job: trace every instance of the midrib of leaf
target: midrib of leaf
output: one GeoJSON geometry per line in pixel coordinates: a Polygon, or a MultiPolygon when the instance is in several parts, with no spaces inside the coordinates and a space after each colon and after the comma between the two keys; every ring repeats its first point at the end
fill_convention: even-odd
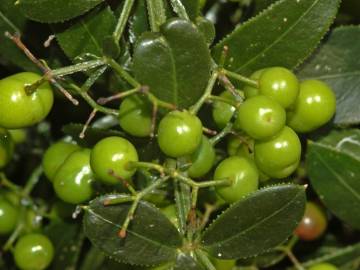
{"type": "MultiPolygon", "coordinates": [[[[0,10],[0,18],[14,30],[15,32],[20,33],[20,30],[5,16],[0,10]]],[[[1,34],[3,34],[2,32],[1,34]]]]}
{"type": "Polygon", "coordinates": [[[289,206],[293,201],[297,199],[297,198],[300,193],[298,192],[294,198],[290,200],[287,204],[283,205],[282,207],[275,211],[273,213],[266,217],[249,227],[244,230],[240,233],[230,237],[223,241],[219,241],[214,245],[218,245],[220,243],[226,243],[232,240],[233,239],[245,234],[255,228],[259,226],[271,218],[275,216],[289,206]]]}
{"type": "Polygon", "coordinates": [[[81,20],[81,24],[90,37],[90,38],[95,46],[98,50],[99,54],[102,54],[102,51],[94,36],[91,33],[86,25],[83,20],[81,20]]]}
{"type": "Polygon", "coordinates": [[[360,70],[358,71],[349,72],[332,74],[318,76],[310,77],[306,77],[306,79],[334,79],[343,77],[347,77],[360,76],[360,70]]]}
{"type": "Polygon", "coordinates": [[[172,49],[170,45],[169,44],[166,39],[163,39],[164,42],[166,46],[169,50],[170,54],[172,67],[173,71],[172,78],[174,87],[173,96],[173,102],[174,104],[178,104],[178,88],[177,79],[176,70],[177,72],[176,65],[175,58],[174,58],[172,49]]]}
{"type": "Polygon", "coordinates": [[[281,35],[272,43],[266,48],[264,49],[260,52],[254,57],[241,66],[237,69],[236,68],[236,72],[238,72],[243,68],[247,66],[258,58],[267,51],[269,50],[283,39],[293,28],[299,24],[299,23],[311,10],[320,0],[316,0],[299,18],[293,25],[289,27],[287,31],[286,31],[281,35]]]}
{"type": "MultiPolygon", "coordinates": [[[[151,239],[150,239],[138,234],[130,229],[129,227],[127,230],[127,232],[132,234],[139,238],[140,238],[156,245],[161,246],[159,247],[164,247],[170,250],[172,250],[176,249],[175,247],[167,246],[164,245],[151,239]]],[[[88,211],[95,216],[100,219],[107,223],[108,223],[120,229],[121,229],[121,226],[107,219],[106,219],[95,212],[91,209],[86,210],[88,211]]]]}
{"type": "MultiPolygon", "coordinates": [[[[318,154],[315,150],[314,153],[318,158],[321,163],[331,172],[334,174],[339,181],[338,182],[346,189],[352,194],[354,195],[354,196],[359,202],[360,204],[360,194],[357,192],[350,186],[344,181],[343,177],[336,172],[328,165],[326,163],[323,158],[322,158],[320,154],[318,154]]],[[[352,157],[351,155],[350,157],[352,157]]]]}

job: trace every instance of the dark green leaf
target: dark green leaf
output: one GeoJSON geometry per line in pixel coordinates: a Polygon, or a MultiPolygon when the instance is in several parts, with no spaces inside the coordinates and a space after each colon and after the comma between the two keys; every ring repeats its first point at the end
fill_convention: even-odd
{"type": "Polygon", "coordinates": [[[323,80],[331,86],[335,92],[337,97],[337,110],[334,122],[339,125],[352,125],[360,123],[360,108],[359,104],[360,100],[360,62],[357,56],[360,55],[360,47],[357,42],[352,41],[360,39],[360,27],[356,26],[347,26],[335,29],[324,44],[311,59],[302,66],[299,72],[300,77],[308,79],[310,78],[323,80]]]}
{"type": "Polygon", "coordinates": [[[307,158],[308,173],[313,187],[323,202],[335,215],[355,228],[360,229],[360,130],[345,130],[343,131],[334,131],[326,137],[318,141],[309,143],[307,158]]]}
{"type": "Polygon", "coordinates": [[[110,195],[102,196],[90,202],[84,217],[84,227],[85,233],[92,243],[107,255],[119,261],[132,264],[149,265],[156,265],[174,260],[176,257],[177,249],[181,246],[182,242],[181,238],[177,230],[174,226],[157,208],[146,202],[141,201],[137,209],[128,229],[126,238],[120,238],[118,234],[130,208],[130,204],[126,203],[108,206],[104,206],[104,200],[111,198],[117,198],[126,196],[128,195],[110,195]]]}
{"type": "Polygon", "coordinates": [[[149,26],[147,9],[146,8],[146,1],[137,1],[134,8],[134,12],[129,22],[129,38],[131,43],[135,44],[135,43],[141,35],[143,33],[149,30],[149,26]]]}
{"type": "Polygon", "coordinates": [[[81,249],[84,239],[84,235],[81,231],[81,226],[76,223],[55,222],[46,227],[44,232],[48,235],[55,247],[55,256],[52,265],[51,270],[76,269],[76,265],[79,258],[81,249]]]}
{"type": "Polygon", "coordinates": [[[78,16],[86,12],[100,3],[104,1],[104,0],[45,0],[18,0],[17,4],[22,12],[29,18],[35,21],[50,23],[58,22],[62,22],[78,16]]]}
{"type": "Polygon", "coordinates": [[[101,9],[97,8],[86,15],[78,19],[71,22],[70,26],[65,29],[57,29],[56,37],[61,47],[69,58],[72,59],[80,55],[86,54],[91,54],[100,56],[104,53],[102,49],[105,37],[112,34],[116,24],[116,20],[109,6],[101,9]]]}
{"type": "Polygon", "coordinates": [[[191,20],[194,21],[200,13],[200,0],[180,0],[185,8],[188,15],[191,20]]]}
{"type": "Polygon", "coordinates": [[[212,44],[215,38],[216,33],[214,24],[209,20],[203,17],[197,17],[196,22],[196,24],[200,32],[204,35],[206,42],[210,45],[212,44]]]}
{"type": "Polygon", "coordinates": [[[177,256],[175,264],[171,269],[172,270],[203,270],[204,268],[195,260],[189,255],[184,253],[179,253],[177,256]]]}
{"type": "Polygon", "coordinates": [[[254,3],[254,13],[257,14],[262,11],[268,7],[272,4],[276,2],[278,0],[255,0],[253,1],[254,3]]]}
{"type": "Polygon", "coordinates": [[[265,252],[275,247],[285,241],[291,234],[303,216],[305,205],[305,190],[302,186],[287,184],[268,187],[253,193],[245,199],[234,204],[221,215],[205,232],[202,239],[203,247],[214,257],[225,259],[234,259],[252,256],[265,252]]]}
{"type": "Polygon", "coordinates": [[[172,19],[162,26],[161,34],[147,33],[142,36],[135,49],[134,58],[134,72],[136,77],[141,83],[150,87],[150,91],[163,100],[177,105],[182,108],[186,108],[194,104],[204,92],[207,83],[210,76],[211,60],[207,45],[203,36],[192,23],[179,19],[172,19]]]}
{"type": "Polygon", "coordinates": [[[355,261],[358,261],[360,258],[360,243],[357,244],[341,248],[339,248],[323,256],[302,263],[303,267],[309,268],[309,267],[323,262],[327,262],[335,265],[339,267],[355,261]]]}
{"type": "Polygon", "coordinates": [[[7,31],[12,34],[16,33],[22,34],[26,26],[27,22],[26,18],[19,13],[18,7],[14,5],[14,0],[0,0],[0,42],[1,46],[0,53],[0,59],[3,61],[9,62],[13,65],[29,71],[37,71],[36,67],[14,43],[3,34],[7,31]]]}
{"type": "Polygon", "coordinates": [[[71,123],[73,124],[68,124],[64,126],[63,125],[62,131],[66,134],[72,136],[73,139],[80,145],[84,147],[91,147],[95,145],[98,141],[106,137],[113,136],[118,136],[123,137],[127,135],[122,132],[117,130],[116,130],[97,128],[92,127],[88,127],[85,134],[85,138],[80,138],[79,135],[81,132],[84,126],[83,124],[77,124],[71,123]]]}
{"type": "Polygon", "coordinates": [[[225,45],[229,46],[229,51],[226,64],[226,67],[233,71],[247,75],[258,69],[271,66],[283,66],[292,69],[302,62],[315,48],[328,29],[336,14],[340,0],[281,0],[270,7],[265,11],[247,22],[241,25],[232,33],[224,39],[214,48],[213,53],[214,57],[218,60],[225,45]]]}

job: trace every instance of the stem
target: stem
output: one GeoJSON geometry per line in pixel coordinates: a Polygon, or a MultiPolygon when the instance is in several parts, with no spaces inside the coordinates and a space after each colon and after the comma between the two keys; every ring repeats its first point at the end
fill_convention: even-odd
{"type": "Polygon", "coordinates": [[[227,76],[234,79],[244,83],[248,85],[253,87],[258,88],[258,82],[249,78],[236,73],[230,71],[225,69],[222,69],[221,72],[227,76]]]}
{"type": "Polygon", "coordinates": [[[216,269],[208,257],[202,250],[196,249],[195,252],[196,256],[202,263],[206,268],[208,270],[216,270],[216,269]]]}
{"type": "Polygon", "coordinates": [[[95,59],[97,60],[93,60],[65,67],[49,71],[47,76],[52,77],[59,77],[72,74],[79,72],[83,72],[97,67],[102,66],[106,63],[101,59],[95,59]]]}
{"type": "Polygon", "coordinates": [[[158,171],[162,176],[164,175],[164,171],[165,171],[164,167],[158,164],[156,164],[148,162],[138,162],[132,161],[127,164],[127,166],[130,168],[141,168],[145,169],[154,170],[158,171]]]}
{"type": "Polygon", "coordinates": [[[28,197],[30,194],[35,185],[39,182],[41,174],[43,173],[43,169],[42,166],[38,166],[33,172],[31,175],[24,188],[22,191],[22,196],[24,197],[28,197]]]}
{"type": "Polygon", "coordinates": [[[113,34],[113,36],[116,42],[119,42],[121,38],[127,22],[131,11],[135,0],[126,0],[117,24],[113,34]]]}
{"type": "Polygon", "coordinates": [[[171,2],[172,7],[175,13],[181,18],[187,20],[189,20],[189,17],[184,6],[180,0],[170,0],[171,2]]]}
{"type": "Polygon", "coordinates": [[[100,104],[103,105],[108,103],[114,100],[120,99],[134,94],[139,92],[140,91],[140,87],[138,87],[127,91],[121,92],[112,96],[111,96],[104,98],[100,98],[96,101],[100,104]]]}
{"type": "Polygon", "coordinates": [[[204,93],[200,99],[197,102],[190,110],[190,113],[195,114],[199,111],[202,106],[206,101],[211,94],[216,81],[218,76],[218,72],[214,71],[209,81],[204,93]]]}
{"type": "Polygon", "coordinates": [[[232,100],[218,96],[210,95],[207,99],[211,101],[217,101],[225,103],[235,107],[238,107],[239,105],[239,103],[233,100],[232,100]]]}
{"type": "MultiPolygon", "coordinates": [[[[135,88],[139,87],[142,85],[134,79],[124,68],[113,59],[111,58],[105,58],[106,63],[109,65],[123,78],[132,86],[135,88]]],[[[153,0],[149,0],[151,1],[153,0]]]]}
{"type": "Polygon", "coordinates": [[[2,249],[4,250],[2,251],[6,251],[10,249],[23,230],[24,228],[25,227],[23,222],[21,220],[19,223],[8,239],[6,243],[4,245],[2,249]]]}
{"type": "Polygon", "coordinates": [[[215,145],[220,141],[232,131],[233,123],[229,122],[222,131],[217,134],[217,135],[213,137],[209,140],[212,145],[215,145]]]}
{"type": "Polygon", "coordinates": [[[11,182],[11,181],[7,179],[6,175],[4,173],[0,173],[0,183],[1,185],[6,187],[10,189],[12,191],[16,193],[19,193],[21,189],[21,187],[11,182]]]}
{"type": "Polygon", "coordinates": [[[151,31],[154,32],[159,32],[160,28],[160,27],[166,20],[166,14],[164,6],[163,0],[147,0],[147,6],[151,31]]]}

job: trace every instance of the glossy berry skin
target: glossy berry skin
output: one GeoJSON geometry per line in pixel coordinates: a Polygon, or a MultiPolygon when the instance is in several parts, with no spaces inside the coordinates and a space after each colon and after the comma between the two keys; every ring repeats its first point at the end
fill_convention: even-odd
{"type": "Polygon", "coordinates": [[[327,220],[326,216],[321,208],[316,204],[312,202],[307,202],[304,215],[300,223],[294,233],[301,239],[307,241],[312,241],[317,239],[323,235],[327,227],[327,220]]]}
{"type": "Polygon", "coordinates": [[[31,126],[42,121],[47,116],[51,109],[53,104],[53,93],[49,83],[43,83],[34,93],[29,96],[26,94],[24,86],[34,83],[42,78],[37,74],[29,72],[23,72],[5,78],[0,81],[0,126],[6,128],[13,129],[31,126]]]}
{"type": "Polygon", "coordinates": [[[0,169],[4,168],[10,161],[12,158],[14,150],[14,143],[10,134],[6,129],[0,127],[0,169]]]}
{"type": "Polygon", "coordinates": [[[275,101],[270,98],[265,96],[260,95],[248,99],[238,108],[236,122],[235,120],[234,127],[235,129],[244,131],[251,137],[257,140],[261,140],[269,138],[275,135],[280,132],[285,125],[286,121],[286,114],[284,109],[275,101]]]}
{"type": "Polygon", "coordinates": [[[55,192],[58,197],[65,202],[72,204],[77,204],[85,202],[91,199],[93,193],[92,184],[94,177],[90,167],[90,149],[80,149],[70,154],[58,170],[53,181],[53,184],[55,192]]]}
{"type": "Polygon", "coordinates": [[[151,132],[152,118],[152,108],[150,102],[146,99],[137,95],[133,95],[124,99],[121,104],[119,110],[119,123],[122,129],[131,135],[138,137],[144,137],[149,136],[151,132]]]}
{"type": "MultiPolygon", "coordinates": [[[[235,107],[227,103],[220,101],[215,101],[213,104],[212,110],[212,114],[214,121],[216,125],[219,129],[223,129],[226,126],[233,116],[236,109],[235,107]]],[[[236,101],[233,95],[228,91],[224,91],[218,96],[232,101],[236,101]]]]}
{"type": "Polygon", "coordinates": [[[220,197],[222,197],[225,201],[229,203],[233,203],[240,200],[245,196],[257,190],[259,177],[258,171],[256,167],[253,162],[249,159],[237,156],[233,156],[226,159],[221,162],[217,167],[214,174],[214,179],[217,180],[226,179],[230,179],[233,183],[229,186],[217,186],[216,191],[220,197]]]}
{"type": "Polygon", "coordinates": [[[259,79],[259,93],[263,95],[267,96],[273,99],[280,104],[283,108],[287,108],[291,106],[295,101],[298,95],[299,91],[299,83],[297,78],[290,70],[280,67],[273,67],[265,70],[261,75],[259,79]]]}
{"type": "Polygon", "coordinates": [[[201,142],[202,136],[202,124],[198,117],[189,113],[188,111],[171,111],[160,121],[158,129],[158,143],[163,153],[170,157],[174,157],[174,158],[192,154],[197,149],[201,142]]]}
{"type": "Polygon", "coordinates": [[[15,228],[17,224],[19,215],[19,210],[12,204],[1,195],[0,196],[0,235],[6,235],[11,233],[15,228]]]}
{"type": "Polygon", "coordinates": [[[334,116],[336,109],[336,97],[331,88],[321,81],[315,80],[308,80],[301,83],[299,95],[294,105],[288,113],[288,125],[296,131],[303,133],[312,131],[327,123],[334,116]]]}
{"type": "Polygon", "coordinates": [[[250,139],[246,139],[246,142],[244,138],[236,136],[231,136],[228,138],[227,145],[227,152],[229,156],[233,156],[237,155],[253,159],[253,154],[254,140],[250,139]]]}
{"type": "Polygon", "coordinates": [[[193,178],[199,178],[203,176],[209,172],[213,166],[213,165],[215,161],[215,151],[212,145],[209,140],[206,136],[203,136],[202,140],[197,150],[191,155],[192,164],[188,170],[188,175],[193,178]]]}
{"type": "MultiPolygon", "coordinates": [[[[246,85],[243,90],[246,98],[250,98],[259,95],[259,88],[256,88],[252,86],[246,85]]],[[[255,71],[250,77],[250,79],[257,81],[258,81],[261,76],[266,69],[262,69],[255,71]]]]}
{"type": "Polygon", "coordinates": [[[337,270],[339,269],[335,266],[331,264],[327,263],[321,263],[314,265],[307,269],[310,270],[337,270]]]}
{"type": "Polygon", "coordinates": [[[258,168],[265,174],[271,177],[276,178],[284,178],[288,176],[295,171],[299,163],[301,155],[301,144],[299,139],[296,133],[289,127],[285,126],[282,131],[274,137],[268,140],[264,141],[256,141],[254,146],[254,150],[255,162],[258,168]]]}
{"type": "Polygon", "coordinates": [[[80,149],[80,147],[72,143],[61,141],[58,142],[50,146],[46,151],[43,157],[42,164],[43,169],[46,176],[52,182],[58,170],[70,154],[80,149]]]}
{"type": "Polygon", "coordinates": [[[15,246],[14,252],[14,256],[15,262],[18,268],[22,270],[41,270],[45,269],[49,266],[53,259],[54,255],[54,249],[53,245],[47,236],[42,234],[32,233],[23,236],[18,240],[15,246]]]}
{"type": "Polygon", "coordinates": [[[107,184],[117,184],[121,182],[121,181],[109,172],[115,173],[115,175],[120,177],[125,180],[129,180],[137,170],[131,169],[128,167],[129,162],[138,162],[138,155],[136,150],[134,146],[127,140],[121,137],[108,137],[98,142],[94,147],[91,152],[91,157],[90,161],[91,167],[97,177],[103,182],[107,184]]]}

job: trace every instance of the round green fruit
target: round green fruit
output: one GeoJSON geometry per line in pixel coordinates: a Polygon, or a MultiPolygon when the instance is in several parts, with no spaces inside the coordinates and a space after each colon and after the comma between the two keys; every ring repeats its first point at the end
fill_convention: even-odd
{"type": "Polygon", "coordinates": [[[324,82],[316,80],[308,80],[301,83],[299,95],[292,109],[288,113],[288,125],[296,131],[303,133],[312,131],[327,123],[334,116],[336,109],[336,99],[335,95],[329,86],[324,83],[324,82]]]}
{"type": "Polygon", "coordinates": [[[247,195],[257,190],[259,177],[258,171],[252,160],[245,158],[237,156],[233,156],[226,159],[221,162],[217,167],[214,174],[214,179],[219,180],[230,179],[233,183],[229,186],[217,186],[216,191],[220,197],[222,197],[226,202],[231,203],[238,201],[247,195]]]}
{"type": "Polygon", "coordinates": [[[257,140],[261,140],[269,138],[275,135],[280,132],[285,125],[286,121],[286,114],[284,109],[275,101],[270,98],[265,96],[259,95],[246,100],[238,109],[237,113],[237,117],[234,126],[235,129],[244,131],[251,137],[257,140]]]}
{"type": "Polygon", "coordinates": [[[12,158],[14,150],[14,143],[10,134],[6,129],[0,127],[0,169],[4,168],[10,161],[12,158]]]}
{"type": "Polygon", "coordinates": [[[19,210],[7,200],[0,195],[0,235],[6,235],[12,232],[15,228],[17,224],[19,215],[19,210]]]}
{"type": "Polygon", "coordinates": [[[137,95],[133,95],[124,99],[121,104],[119,110],[119,123],[122,129],[131,135],[138,137],[144,137],[149,136],[151,132],[152,120],[152,108],[150,102],[146,99],[137,95]]]}
{"type": "Polygon", "coordinates": [[[27,130],[25,129],[9,129],[8,132],[10,133],[11,137],[13,140],[15,144],[20,144],[25,142],[27,138],[27,130]]]}
{"type": "MultiPolygon", "coordinates": [[[[219,101],[215,101],[213,104],[212,111],[212,115],[215,123],[219,129],[223,129],[226,126],[233,116],[236,109],[235,107],[225,102],[219,101]]],[[[235,101],[235,97],[228,91],[223,91],[219,96],[219,97],[230,100],[231,101],[235,101]]]]}
{"type": "Polygon", "coordinates": [[[213,166],[216,157],[214,148],[213,147],[209,140],[206,136],[203,136],[202,140],[197,150],[191,155],[192,164],[188,170],[188,175],[193,178],[199,178],[203,176],[209,172],[213,166]]]}
{"type": "Polygon", "coordinates": [[[216,270],[232,270],[236,265],[236,260],[227,260],[219,259],[211,257],[212,258],[210,258],[216,270]]]}
{"type": "MultiPolygon", "coordinates": [[[[246,98],[254,97],[255,96],[259,95],[259,88],[254,87],[252,86],[246,85],[243,90],[246,98]]],[[[250,79],[254,80],[258,82],[261,76],[266,69],[262,69],[255,71],[250,77],[250,79]]]]}
{"type": "Polygon", "coordinates": [[[158,129],[158,143],[163,153],[170,157],[174,157],[174,158],[192,154],[197,149],[201,142],[202,138],[202,124],[200,120],[197,116],[193,115],[187,111],[171,111],[160,121],[158,129]]]}
{"type": "Polygon", "coordinates": [[[55,192],[58,197],[65,202],[73,204],[77,204],[85,202],[91,199],[93,193],[92,184],[94,177],[90,167],[90,149],[80,149],[70,154],[57,171],[53,181],[53,184],[55,192]]]}
{"type": "Polygon", "coordinates": [[[42,164],[43,169],[46,176],[50,181],[53,181],[56,174],[58,170],[65,161],[69,156],[71,154],[76,151],[80,149],[80,147],[72,143],[61,141],[58,142],[50,146],[46,151],[43,157],[42,164]]]}
{"type": "Polygon", "coordinates": [[[18,268],[22,270],[41,270],[45,269],[49,266],[53,259],[54,255],[54,249],[53,245],[46,235],[33,233],[22,236],[17,242],[14,249],[14,256],[15,262],[18,268]]]}
{"type": "Polygon", "coordinates": [[[0,81],[0,126],[11,129],[21,128],[33,125],[40,122],[47,116],[51,109],[53,104],[53,93],[49,83],[46,82],[39,86],[33,94],[27,95],[25,91],[25,85],[31,85],[42,78],[37,74],[29,72],[23,72],[5,78],[0,81]]]}
{"type": "Polygon", "coordinates": [[[321,263],[314,265],[307,269],[310,270],[337,270],[339,269],[335,266],[331,264],[327,263],[321,263]]]}
{"type": "Polygon", "coordinates": [[[254,146],[254,150],[255,162],[258,168],[265,174],[271,177],[276,178],[284,178],[288,176],[295,171],[299,163],[301,155],[301,144],[299,139],[296,133],[289,127],[285,126],[279,134],[272,138],[268,140],[264,141],[256,141],[254,146]]]}
{"type": "Polygon", "coordinates": [[[316,204],[312,202],[307,202],[305,212],[303,217],[300,223],[294,233],[301,239],[307,241],[312,241],[317,239],[323,235],[327,227],[327,219],[325,214],[321,208],[316,204]]]}
{"type": "Polygon", "coordinates": [[[91,152],[91,157],[90,161],[91,167],[97,177],[102,181],[107,184],[116,184],[121,181],[115,176],[117,176],[125,180],[129,180],[133,175],[136,171],[136,169],[129,168],[128,164],[131,162],[138,162],[138,155],[136,150],[134,146],[127,140],[121,137],[108,137],[98,142],[94,147],[91,152]]]}
{"type": "Polygon", "coordinates": [[[291,106],[295,101],[298,95],[299,91],[299,83],[297,77],[289,70],[285,68],[279,67],[273,67],[271,68],[267,68],[261,75],[259,79],[259,93],[266,96],[270,97],[280,104],[282,107],[287,108],[291,106]]]}

